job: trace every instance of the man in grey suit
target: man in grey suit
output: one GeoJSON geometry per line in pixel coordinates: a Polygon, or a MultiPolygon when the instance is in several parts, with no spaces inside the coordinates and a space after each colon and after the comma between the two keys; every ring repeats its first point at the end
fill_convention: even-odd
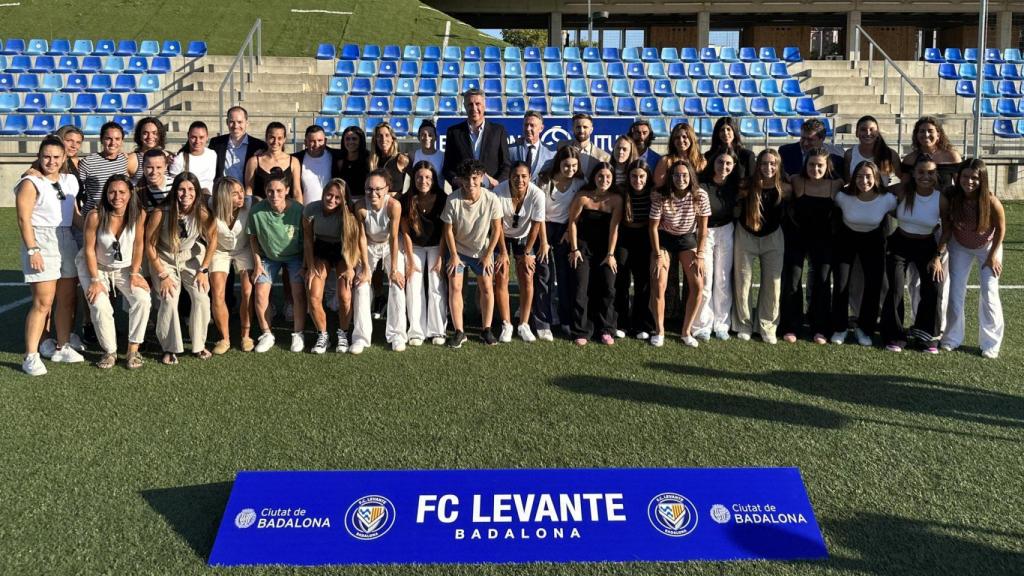
{"type": "Polygon", "coordinates": [[[509,146],[509,155],[510,165],[520,161],[527,163],[530,167],[531,180],[536,183],[540,174],[549,168],[555,153],[552,149],[544,145],[540,139],[544,129],[543,118],[538,112],[531,110],[524,115],[524,120],[522,136],[514,143],[509,146]]]}
{"type": "Polygon", "coordinates": [[[580,154],[580,164],[579,169],[585,179],[589,180],[592,170],[597,164],[610,161],[610,154],[599,147],[590,139],[594,129],[592,117],[585,113],[577,113],[572,117],[574,139],[558,143],[560,147],[568,145],[576,148],[580,154]]]}

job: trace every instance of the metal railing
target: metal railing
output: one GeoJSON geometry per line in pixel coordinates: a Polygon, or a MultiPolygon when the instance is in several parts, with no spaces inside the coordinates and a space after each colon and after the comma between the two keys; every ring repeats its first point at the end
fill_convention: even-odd
{"type": "MultiPolygon", "coordinates": [[[[874,50],[878,50],[882,57],[882,101],[888,104],[889,92],[888,74],[890,65],[899,75],[899,106],[897,114],[897,123],[902,124],[905,113],[905,104],[906,86],[909,85],[917,95],[917,111],[915,119],[923,116],[924,93],[921,89],[910,77],[860,25],[854,27],[855,41],[854,53],[851,59],[851,69],[857,69],[861,59],[861,39],[862,35],[868,42],[867,75],[867,83],[871,86],[874,82],[874,50]]],[[[898,141],[896,145],[901,146],[903,141],[898,141]]],[[[902,135],[902,130],[900,130],[900,138],[902,135]]]]}
{"type": "Polygon", "coordinates": [[[225,118],[225,110],[244,100],[246,84],[252,82],[254,72],[262,62],[262,20],[258,18],[250,30],[236,57],[230,66],[219,88],[219,106],[220,118],[225,118]],[[229,96],[226,109],[225,105],[225,88],[227,88],[229,96]],[[238,88],[237,93],[235,80],[236,72],[238,77],[238,88]]]}

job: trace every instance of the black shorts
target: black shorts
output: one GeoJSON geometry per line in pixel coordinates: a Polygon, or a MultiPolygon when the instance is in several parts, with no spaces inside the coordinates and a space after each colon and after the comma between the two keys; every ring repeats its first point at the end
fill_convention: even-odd
{"type": "Polygon", "coordinates": [[[342,253],[341,249],[342,245],[340,242],[331,242],[320,239],[314,239],[313,248],[313,255],[316,260],[323,261],[332,267],[337,265],[342,259],[342,253]]]}
{"type": "Polygon", "coordinates": [[[662,230],[658,230],[659,243],[661,249],[675,255],[683,251],[694,250],[697,246],[697,242],[696,233],[692,233],[680,235],[674,235],[662,230]]]}
{"type": "Polygon", "coordinates": [[[508,253],[513,257],[520,257],[526,255],[526,247],[528,239],[528,235],[523,237],[524,238],[516,239],[505,238],[505,242],[508,253]]]}

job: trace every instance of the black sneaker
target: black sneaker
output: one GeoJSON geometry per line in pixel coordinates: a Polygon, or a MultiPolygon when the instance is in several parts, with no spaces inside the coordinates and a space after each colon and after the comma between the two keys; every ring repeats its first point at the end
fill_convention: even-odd
{"type": "Polygon", "coordinates": [[[461,348],[463,344],[467,341],[467,337],[463,331],[456,331],[447,339],[446,346],[450,348],[455,349],[461,348]]]}
{"type": "Polygon", "coordinates": [[[484,344],[491,346],[497,345],[498,341],[495,336],[494,336],[490,327],[485,327],[481,332],[481,338],[484,344]]]}

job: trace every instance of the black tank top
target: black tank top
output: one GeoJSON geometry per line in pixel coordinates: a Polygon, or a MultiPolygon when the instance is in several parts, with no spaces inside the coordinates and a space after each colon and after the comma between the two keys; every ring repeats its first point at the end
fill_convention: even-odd
{"type": "MultiPolygon", "coordinates": [[[[262,168],[257,161],[256,169],[253,175],[252,185],[253,189],[253,195],[264,200],[266,196],[265,192],[267,183],[271,178],[271,174],[262,168]]],[[[283,169],[283,178],[288,182],[290,188],[292,180],[290,161],[288,166],[290,167],[283,169]]],[[[289,197],[293,196],[293,192],[289,192],[289,197]]]]}
{"type": "Polygon", "coordinates": [[[761,226],[759,230],[755,231],[749,228],[746,223],[745,212],[746,200],[740,201],[742,212],[739,220],[744,229],[751,234],[755,236],[762,237],[768,236],[779,228],[783,220],[785,207],[785,202],[778,202],[779,191],[774,187],[760,190],[761,220],[761,226]]]}
{"type": "Polygon", "coordinates": [[[610,213],[583,208],[577,222],[577,241],[580,246],[586,246],[592,255],[603,257],[607,252],[611,215],[610,213]]]}

